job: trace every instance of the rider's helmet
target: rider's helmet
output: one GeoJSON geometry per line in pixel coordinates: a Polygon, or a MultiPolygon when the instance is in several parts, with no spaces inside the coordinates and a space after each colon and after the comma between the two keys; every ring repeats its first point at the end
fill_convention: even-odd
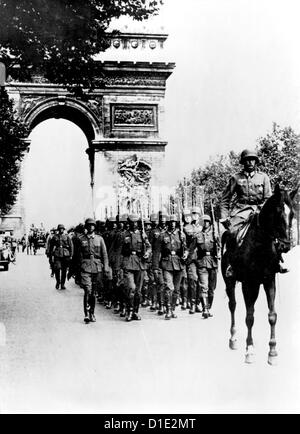
{"type": "Polygon", "coordinates": [[[244,162],[245,160],[250,158],[253,159],[253,158],[256,159],[256,162],[259,163],[259,158],[256,152],[257,151],[253,151],[246,149],[247,150],[243,150],[240,157],[240,164],[244,164],[244,162]]]}

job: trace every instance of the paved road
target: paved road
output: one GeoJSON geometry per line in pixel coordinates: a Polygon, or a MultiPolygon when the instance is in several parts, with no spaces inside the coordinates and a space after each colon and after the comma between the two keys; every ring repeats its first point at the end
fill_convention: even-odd
{"type": "Polygon", "coordinates": [[[203,320],[200,314],[190,315],[186,312],[179,311],[177,320],[166,321],[146,309],[142,309],[142,321],[129,323],[98,305],[96,309],[97,323],[87,325],[83,324],[82,305],[82,290],[72,283],[68,283],[67,290],[63,292],[55,290],[45,256],[41,253],[36,256],[19,255],[16,266],[12,265],[9,272],[0,272],[0,413],[93,413],[163,413],[188,412],[192,413],[245,412],[257,413],[274,412],[300,412],[300,314],[299,268],[300,248],[296,247],[289,255],[287,262],[292,268],[291,273],[279,277],[279,290],[277,298],[278,326],[277,335],[279,356],[277,367],[267,365],[269,330],[265,297],[262,290],[256,308],[254,332],[257,356],[255,364],[249,365],[244,364],[244,355],[246,331],[244,320],[245,311],[239,286],[237,316],[239,327],[239,350],[233,351],[228,350],[229,326],[229,315],[221,277],[217,288],[213,319],[203,320]],[[2,345],[5,331],[7,345],[2,345]]]}

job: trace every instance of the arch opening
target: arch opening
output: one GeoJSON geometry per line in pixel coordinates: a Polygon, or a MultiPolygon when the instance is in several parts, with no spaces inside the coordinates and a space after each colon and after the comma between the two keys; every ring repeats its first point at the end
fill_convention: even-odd
{"type": "Polygon", "coordinates": [[[78,109],[67,105],[54,104],[49,107],[45,108],[37,113],[30,117],[29,124],[31,130],[32,130],[41,123],[50,119],[63,119],[71,122],[78,126],[82,130],[86,137],[89,145],[95,138],[95,134],[93,126],[90,119],[78,109]]]}
{"type": "Polygon", "coordinates": [[[65,224],[66,228],[77,224],[92,214],[92,199],[90,183],[90,172],[88,156],[85,151],[88,145],[87,132],[73,120],[49,117],[51,110],[36,117],[29,137],[31,141],[29,151],[23,163],[22,174],[22,188],[21,192],[24,212],[25,227],[27,231],[32,223],[39,227],[41,222],[47,230],[60,223],[65,224]]]}

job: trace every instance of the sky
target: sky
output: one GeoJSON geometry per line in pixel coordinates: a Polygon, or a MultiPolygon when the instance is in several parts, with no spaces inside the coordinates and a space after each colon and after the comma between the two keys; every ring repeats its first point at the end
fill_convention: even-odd
{"type": "MultiPolygon", "coordinates": [[[[300,59],[299,52],[300,30],[299,22],[300,4],[299,0],[184,0],[166,0],[159,18],[169,36],[165,48],[165,60],[176,62],[176,68],[167,83],[165,106],[166,112],[166,126],[168,145],[166,149],[166,180],[168,185],[173,185],[184,176],[188,176],[193,169],[205,164],[210,157],[227,153],[231,150],[241,151],[245,148],[254,148],[258,138],[271,131],[273,121],[283,127],[290,126],[300,133],[300,59]]],[[[82,152],[87,146],[86,139],[78,127],[68,121],[51,119],[37,126],[31,134],[32,143],[26,164],[25,181],[28,218],[38,224],[40,220],[49,225],[57,221],[57,212],[63,221],[78,220],[89,210],[89,176],[87,160],[82,159],[82,152]],[[65,202],[65,195],[58,193],[60,188],[66,190],[69,202],[75,207],[72,216],[65,202]]]]}

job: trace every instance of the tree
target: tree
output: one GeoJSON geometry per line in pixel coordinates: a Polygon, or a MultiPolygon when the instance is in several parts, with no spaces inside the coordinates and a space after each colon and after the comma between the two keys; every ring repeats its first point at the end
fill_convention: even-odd
{"type": "Polygon", "coordinates": [[[239,162],[239,155],[238,155],[232,151],[227,155],[218,155],[214,158],[211,158],[207,164],[203,167],[193,171],[191,175],[190,183],[196,186],[201,184],[204,188],[204,210],[206,213],[210,213],[211,207],[211,200],[216,208],[216,214],[218,214],[218,206],[223,192],[231,175],[240,169],[239,162]]]}
{"type": "Polygon", "coordinates": [[[18,177],[20,163],[24,154],[27,149],[27,143],[22,139],[28,136],[28,132],[27,127],[23,124],[21,120],[17,118],[13,110],[13,102],[9,100],[6,92],[0,88],[0,172],[0,214],[6,214],[15,202],[20,186],[19,175],[18,177]]]}
{"type": "Polygon", "coordinates": [[[21,0],[0,0],[0,58],[6,65],[9,75],[20,80],[30,80],[31,73],[38,68],[51,82],[63,84],[78,91],[83,88],[92,89],[94,76],[101,76],[100,66],[94,61],[94,56],[108,47],[108,40],[106,31],[112,19],[125,15],[138,20],[146,19],[150,16],[157,13],[163,0],[21,0]]]}
{"type": "Polygon", "coordinates": [[[273,131],[265,136],[258,139],[257,151],[260,158],[260,164],[261,170],[265,171],[269,176],[273,187],[277,183],[289,190],[296,188],[299,184],[300,164],[300,135],[296,134],[291,127],[280,128],[275,122],[273,125],[273,131]]]}

